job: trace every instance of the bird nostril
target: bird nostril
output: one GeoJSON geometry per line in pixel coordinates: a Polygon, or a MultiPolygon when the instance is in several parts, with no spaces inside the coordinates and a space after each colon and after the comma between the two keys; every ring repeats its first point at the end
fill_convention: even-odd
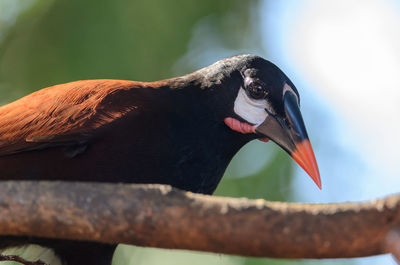
{"type": "Polygon", "coordinates": [[[288,122],[287,118],[283,118],[285,119],[282,119],[282,125],[288,129],[291,129],[290,123],[288,122]]]}

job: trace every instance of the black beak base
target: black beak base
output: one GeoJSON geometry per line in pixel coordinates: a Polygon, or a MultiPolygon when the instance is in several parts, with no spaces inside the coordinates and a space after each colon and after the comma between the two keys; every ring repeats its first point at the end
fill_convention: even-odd
{"type": "Polygon", "coordinates": [[[285,117],[279,117],[269,114],[262,124],[261,124],[254,130],[263,137],[267,137],[273,141],[290,154],[295,161],[307,172],[317,185],[321,189],[321,182],[318,167],[315,158],[307,133],[301,113],[298,104],[296,96],[291,92],[287,91],[284,96],[283,100],[284,106],[285,117]]]}

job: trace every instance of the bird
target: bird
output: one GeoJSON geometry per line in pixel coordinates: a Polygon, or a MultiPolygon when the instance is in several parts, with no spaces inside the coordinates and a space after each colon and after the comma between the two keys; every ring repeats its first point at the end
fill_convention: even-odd
{"type": "MultiPolygon", "coordinates": [[[[320,189],[321,183],[319,170],[300,110],[300,96],[297,89],[284,72],[271,62],[259,56],[250,54],[241,54],[220,60],[211,65],[186,75],[153,82],[102,79],[77,81],[44,88],[13,102],[0,107],[0,180],[50,180],[127,183],[148,183],[167,184],[179,189],[196,193],[211,194],[215,191],[231,159],[245,144],[253,140],[273,141],[291,156],[310,176],[320,189]]],[[[1,248],[34,243],[53,249],[55,254],[67,265],[87,264],[110,265],[115,246],[88,242],[9,237],[0,244],[1,248]],[[104,254],[101,258],[97,254],[104,254]]]]}

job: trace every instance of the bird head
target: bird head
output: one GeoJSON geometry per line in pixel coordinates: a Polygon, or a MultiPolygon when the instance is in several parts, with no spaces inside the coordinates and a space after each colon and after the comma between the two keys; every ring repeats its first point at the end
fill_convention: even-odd
{"type": "Polygon", "coordinates": [[[225,87],[233,99],[233,104],[228,106],[229,114],[224,117],[225,124],[232,130],[244,134],[250,135],[263,141],[270,139],[287,152],[310,176],[319,188],[321,188],[321,182],[317,164],[300,110],[300,96],[295,86],[279,68],[272,63],[260,57],[252,55],[238,55],[220,61],[209,67],[200,70],[206,81],[220,84],[225,83],[225,87]]]}

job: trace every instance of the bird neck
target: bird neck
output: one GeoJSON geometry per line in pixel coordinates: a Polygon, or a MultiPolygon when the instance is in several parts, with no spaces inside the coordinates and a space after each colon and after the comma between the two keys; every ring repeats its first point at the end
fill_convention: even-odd
{"type": "Polygon", "coordinates": [[[169,159],[165,166],[173,175],[172,179],[179,180],[173,185],[179,188],[195,192],[211,194],[216,188],[233,156],[238,152],[241,147],[251,140],[251,137],[232,131],[224,122],[224,116],[219,113],[221,108],[221,102],[214,100],[214,98],[221,98],[216,95],[217,91],[209,90],[202,90],[193,86],[178,90],[172,89],[168,91],[168,96],[163,98],[164,103],[167,102],[163,110],[166,129],[162,139],[169,139],[164,143],[158,145],[165,145],[164,151],[169,159]]]}

